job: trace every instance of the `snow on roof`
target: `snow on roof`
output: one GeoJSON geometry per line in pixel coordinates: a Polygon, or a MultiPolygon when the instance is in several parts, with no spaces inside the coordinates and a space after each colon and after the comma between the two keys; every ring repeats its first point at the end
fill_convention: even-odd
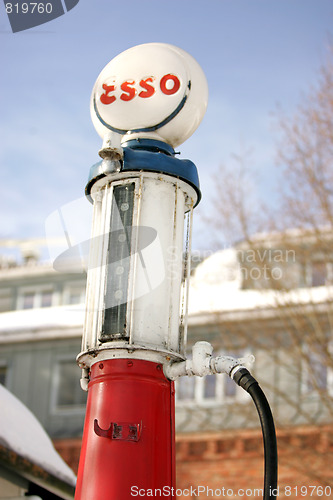
{"type": "Polygon", "coordinates": [[[0,443],[8,449],[25,458],[32,463],[37,465],[52,475],[57,477],[71,486],[75,486],[76,480],[76,476],[67,464],[63,460],[54,448],[51,440],[39,422],[29,409],[3,386],[0,383],[0,443]]]}
{"type": "Polygon", "coordinates": [[[191,280],[191,285],[195,286],[196,283],[215,284],[221,284],[238,290],[241,286],[241,272],[237,256],[237,252],[233,247],[216,252],[201,262],[197,267],[194,274],[195,279],[191,280]]]}
{"type": "MultiPolygon", "coordinates": [[[[242,284],[240,263],[237,259],[237,250],[229,248],[216,252],[207,258],[197,266],[190,280],[189,301],[189,315],[194,317],[200,314],[211,314],[244,311],[244,312],[253,311],[271,310],[284,305],[306,305],[323,303],[333,299],[333,286],[328,286],[293,289],[289,291],[283,291],[264,289],[241,289],[242,284]]],[[[13,342],[43,338],[53,338],[68,337],[69,334],[81,337],[85,311],[84,304],[12,311],[0,314],[0,342],[7,342],[10,335],[13,342]]]]}
{"type": "Polygon", "coordinates": [[[82,326],[85,312],[85,305],[76,304],[78,305],[53,307],[47,308],[41,308],[22,310],[18,310],[1,313],[1,317],[0,332],[9,331],[20,331],[44,328],[78,327],[82,326]]]}
{"type": "Polygon", "coordinates": [[[189,317],[201,314],[211,314],[241,311],[250,311],[277,308],[286,305],[302,305],[317,304],[332,301],[333,293],[333,286],[298,288],[287,291],[283,291],[271,289],[241,289],[241,274],[240,265],[237,259],[237,251],[233,249],[226,249],[215,253],[198,265],[190,281],[189,298],[189,317]]]}

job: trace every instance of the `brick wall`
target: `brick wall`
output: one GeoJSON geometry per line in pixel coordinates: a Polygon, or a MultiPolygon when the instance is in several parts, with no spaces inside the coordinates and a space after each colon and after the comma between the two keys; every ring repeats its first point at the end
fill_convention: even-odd
{"type": "Polygon", "coordinates": [[[71,467],[75,474],[77,474],[81,447],[81,438],[75,438],[71,439],[54,440],[53,443],[56,449],[66,463],[71,467]]]}
{"type": "MultiPolygon", "coordinates": [[[[192,488],[193,498],[207,499],[230,498],[235,500],[249,498],[263,498],[260,491],[263,487],[264,470],[262,435],[259,429],[239,431],[226,431],[214,434],[198,435],[178,435],[176,444],[177,454],[177,488],[181,490],[192,488]],[[202,487],[201,491],[197,490],[198,485],[202,487]]],[[[277,431],[279,460],[279,498],[301,498],[314,499],[333,498],[333,426],[316,427],[308,426],[281,430],[277,431]]],[[[181,499],[188,498],[184,494],[181,499]]]]}
{"type": "MultiPolygon", "coordinates": [[[[178,434],[176,440],[177,488],[186,494],[178,496],[182,499],[189,498],[192,490],[192,498],[209,499],[233,499],[262,498],[260,491],[263,486],[263,449],[261,429],[237,430],[230,430],[217,433],[193,434],[178,434]],[[206,489],[198,491],[198,485],[206,489]]],[[[279,472],[279,498],[303,498],[312,500],[333,498],[333,426],[307,426],[278,430],[279,472]],[[324,490],[316,489],[319,485],[324,490]]],[[[55,446],[68,464],[77,472],[80,449],[80,439],[55,441],[55,446]]]]}

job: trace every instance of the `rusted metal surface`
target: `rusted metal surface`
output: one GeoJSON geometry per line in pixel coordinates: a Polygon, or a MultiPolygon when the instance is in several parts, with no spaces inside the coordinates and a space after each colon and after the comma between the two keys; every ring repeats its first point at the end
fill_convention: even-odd
{"type": "Polygon", "coordinates": [[[97,418],[94,421],[94,431],[96,435],[114,440],[131,441],[137,442],[140,438],[142,429],[142,422],[139,424],[124,422],[111,422],[108,429],[103,429],[99,426],[97,418]]]}

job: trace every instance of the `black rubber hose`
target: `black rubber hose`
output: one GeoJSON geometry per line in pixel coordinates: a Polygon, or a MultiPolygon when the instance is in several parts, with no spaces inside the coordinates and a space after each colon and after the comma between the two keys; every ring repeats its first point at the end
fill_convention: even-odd
{"type": "Polygon", "coordinates": [[[278,465],[277,445],[274,421],[270,407],[265,395],[256,380],[246,368],[241,368],[234,374],[233,378],[238,385],[239,385],[249,393],[253,400],[257,409],[262,429],[264,448],[264,460],[265,464],[264,481],[264,491],[263,500],[268,500],[277,497],[278,465]]]}

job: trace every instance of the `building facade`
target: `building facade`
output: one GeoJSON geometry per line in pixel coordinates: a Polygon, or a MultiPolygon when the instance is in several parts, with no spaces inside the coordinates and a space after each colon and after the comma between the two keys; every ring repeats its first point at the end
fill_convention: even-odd
{"type": "MultiPolygon", "coordinates": [[[[212,254],[197,266],[191,277],[188,328],[188,357],[194,343],[202,339],[213,344],[215,354],[231,354],[247,361],[249,353],[255,355],[255,363],[250,367],[269,399],[277,426],[280,463],[280,496],[297,493],[297,487],[333,488],[333,475],[328,466],[333,450],[333,398],[332,327],[333,310],[332,261],[330,251],[331,235],[325,233],[319,240],[312,235],[293,231],[282,235],[259,236],[232,249],[226,249],[212,254]]],[[[80,371],[74,360],[80,351],[84,314],[85,276],[82,272],[56,272],[51,265],[40,263],[31,251],[19,264],[2,258],[0,273],[0,381],[36,415],[66,461],[76,470],[78,462],[85,411],[86,394],[79,386],[80,371]]],[[[203,377],[183,378],[176,381],[177,476],[179,489],[200,486],[209,488],[214,491],[195,491],[197,498],[219,497],[219,489],[228,487],[234,498],[251,498],[250,490],[263,487],[263,453],[258,417],[251,399],[225,375],[203,377]]],[[[311,498],[320,497],[320,489],[312,492],[311,498]]]]}

